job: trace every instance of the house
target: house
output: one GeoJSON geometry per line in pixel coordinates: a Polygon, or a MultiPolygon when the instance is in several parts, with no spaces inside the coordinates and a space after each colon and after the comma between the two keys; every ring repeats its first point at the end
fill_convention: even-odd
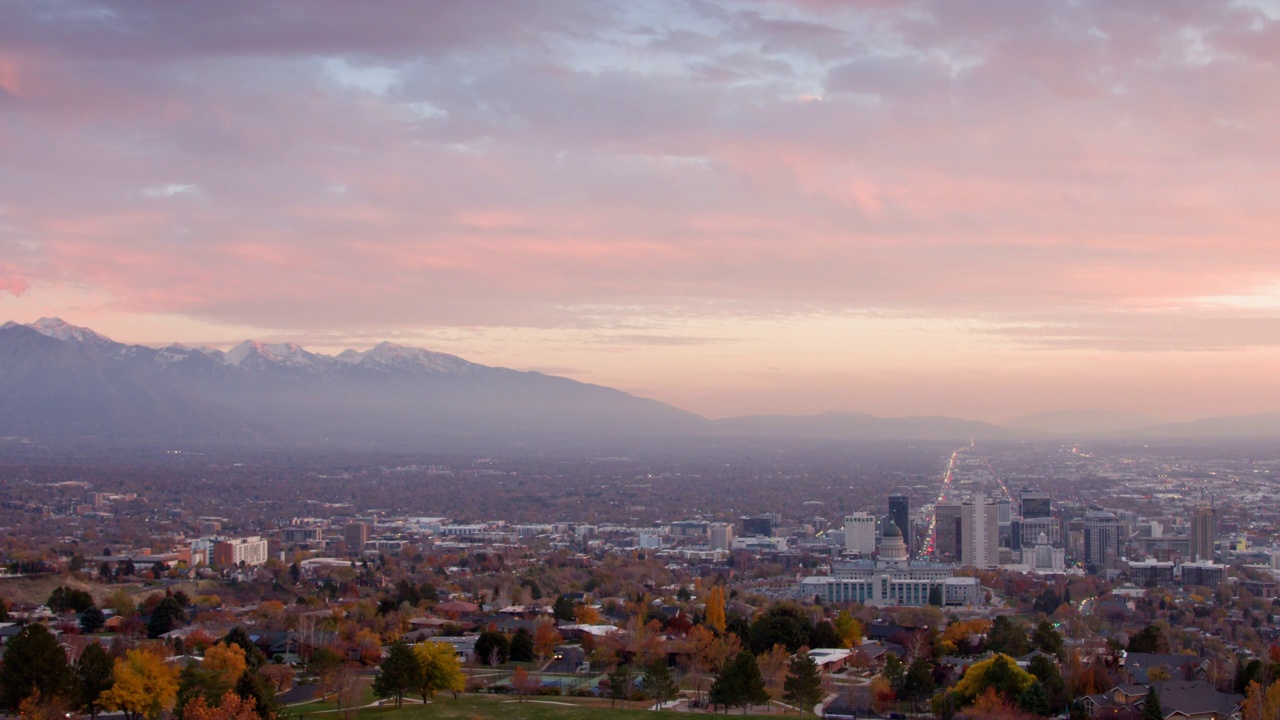
{"type": "Polygon", "coordinates": [[[1170,679],[1185,680],[1204,678],[1208,665],[1208,660],[1193,655],[1153,653],[1126,653],[1119,664],[1132,683],[1148,684],[1156,680],[1170,679]],[[1162,677],[1157,673],[1157,678],[1152,678],[1150,673],[1157,668],[1162,668],[1166,676],[1162,677]]]}
{"type": "Polygon", "coordinates": [[[1153,687],[1160,699],[1160,704],[1166,720],[1231,720],[1236,717],[1241,703],[1244,699],[1243,695],[1219,692],[1205,680],[1163,680],[1149,685],[1137,684],[1125,684],[1117,686],[1106,693],[1086,696],[1081,700],[1090,717],[1129,717],[1141,711],[1153,687]]]}
{"type": "Polygon", "coordinates": [[[841,648],[817,648],[809,650],[809,656],[818,667],[821,672],[829,674],[844,669],[853,655],[853,651],[841,648]]]}

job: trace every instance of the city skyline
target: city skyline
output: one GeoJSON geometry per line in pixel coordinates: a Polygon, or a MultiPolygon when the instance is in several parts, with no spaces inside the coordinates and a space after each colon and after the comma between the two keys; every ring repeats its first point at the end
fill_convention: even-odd
{"type": "Polygon", "coordinates": [[[998,422],[1037,411],[1097,406],[1175,420],[1280,410],[1280,291],[1275,120],[1267,89],[1280,80],[1280,13],[1269,3],[1122,4],[806,3],[390,5],[376,14],[345,4],[203,7],[102,3],[14,6],[0,32],[0,322],[58,316],[127,343],[232,345],[248,338],[295,342],[326,353],[390,340],[506,367],[537,369],[650,397],[709,417],[849,411],[889,416],[939,414],[998,422]]]}

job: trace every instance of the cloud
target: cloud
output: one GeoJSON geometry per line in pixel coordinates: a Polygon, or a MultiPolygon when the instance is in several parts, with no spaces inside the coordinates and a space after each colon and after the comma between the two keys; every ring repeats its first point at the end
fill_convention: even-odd
{"type": "Polygon", "coordinates": [[[765,323],[825,315],[925,318],[1003,328],[974,335],[1019,350],[1103,348],[1148,352],[1255,346],[1277,309],[1224,306],[1205,316],[1197,301],[1279,283],[1280,149],[1275,19],[1238,3],[878,2],[524,3],[392,3],[379,12],[328,0],[317,3],[223,3],[214,8],[157,2],[18,5],[0,26],[0,194],[6,204],[0,289],[13,294],[37,287],[91,287],[120,313],[166,313],[214,324],[305,334],[510,327],[591,331],[618,341],[702,348],[698,335],[670,327],[673,319],[701,318],[725,338],[744,317],[765,323]]]}

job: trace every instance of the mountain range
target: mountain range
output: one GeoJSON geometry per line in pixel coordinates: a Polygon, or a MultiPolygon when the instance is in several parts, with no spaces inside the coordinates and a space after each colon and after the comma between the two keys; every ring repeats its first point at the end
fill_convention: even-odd
{"type": "Polygon", "coordinates": [[[1280,436],[1280,414],[1162,424],[1150,418],[1100,411],[1044,413],[1015,420],[1005,426],[946,417],[886,418],[854,413],[830,413],[808,416],[756,416],[710,420],[665,404],[610,388],[546,374],[479,365],[453,355],[387,343],[330,356],[309,351],[297,345],[247,341],[229,350],[175,344],[160,348],[118,343],[93,331],[50,317],[28,324],[0,324],[0,436],[48,441],[85,439],[125,443],[188,441],[241,444],[404,444],[460,437],[528,441],[551,437],[685,438],[698,436],[765,437],[824,440],[924,440],[1017,439],[1061,435],[1189,438],[1280,436]]]}

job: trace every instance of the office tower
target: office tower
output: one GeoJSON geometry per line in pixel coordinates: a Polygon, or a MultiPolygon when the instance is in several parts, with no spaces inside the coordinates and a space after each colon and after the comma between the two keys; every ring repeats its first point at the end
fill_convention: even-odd
{"type": "Polygon", "coordinates": [[[860,512],[846,516],[844,520],[844,528],[845,546],[847,551],[865,555],[869,555],[876,550],[876,518],[869,514],[860,512]]]}
{"type": "Polygon", "coordinates": [[[971,502],[964,503],[961,512],[959,560],[962,565],[980,567],[992,567],[999,564],[999,509],[997,504],[987,502],[983,495],[977,493],[971,502]]]}
{"type": "Polygon", "coordinates": [[[1114,513],[1103,511],[1091,511],[1085,514],[1083,531],[1084,559],[1086,565],[1099,569],[1113,568],[1120,553],[1120,522],[1114,513]]]}
{"type": "Polygon", "coordinates": [[[769,515],[762,515],[742,518],[743,537],[757,536],[770,537],[773,531],[773,516],[769,515]]]}
{"type": "Polygon", "coordinates": [[[934,558],[940,561],[958,561],[960,556],[961,521],[963,506],[958,503],[943,503],[937,505],[935,511],[934,550],[934,558]]]}
{"type": "Polygon", "coordinates": [[[728,550],[730,547],[734,538],[734,526],[729,523],[712,523],[709,527],[709,539],[710,545],[713,550],[728,550]]]}
{"type": "Polygon", "coordinates": [[[1200,506],[1194,509],[1191,525],[1190,549],[1189,553],[1195,561],[1213,561],[1216,542],[1216,525],[1215,510],[1211,507],[1200,506]]]}
{"type": "Polygon", "coordinates": [[[368,524],[359,522],[354,522],[346,525],[344,531],[344,540],[348,550],[355,551],[362,551],[369,540],[369,528],[368,524]]]}
{"type": "Polygon", "coordinates": [[[1051,501],[1050,495],[1045,492],[1034,491],[1024,488],[1020,494],[1020,514],[1024,519],[1047,518],[1052,516],[1051,501]]]}
{"type": "Polygon", "coordinates": [[[901,531],[909,556],[915,551],[915,540],[912,528],[909,497],[905,495],[893,495],[888,497],[888,505],[889,515],[901,531]]]}

